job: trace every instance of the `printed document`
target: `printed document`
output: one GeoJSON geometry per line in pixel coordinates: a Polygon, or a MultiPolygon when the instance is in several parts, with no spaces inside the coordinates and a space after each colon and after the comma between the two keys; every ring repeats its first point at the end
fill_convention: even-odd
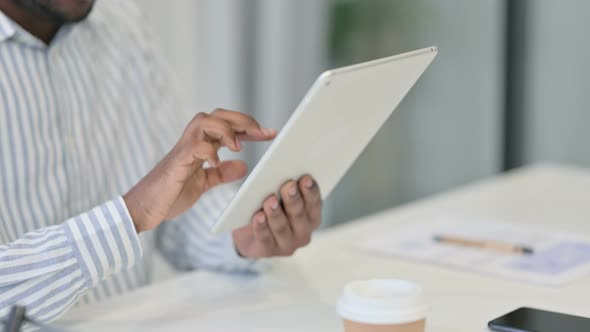
{"type": "Polygon", "coordinates": [[[367,239],[358,244],[360,248],[376,252],[394,255],[399,257],[423,261],[509,279],[540,284],[548,286],[559,286],[590,274],[590,237],[585,237],[575,234],[529,226],[511,224],[500,221],[479,219],[464,217],[439,217],[433,219],[412,223],[404,228],[387,233],[383,233],[367,239]],[[448,235],[480,240],[498,241],[531,247],[535,252],[529,255],[497,252],[493,250],[462,246],[454,244],[435,242],[434,237],[438,235],[448,235]]]}

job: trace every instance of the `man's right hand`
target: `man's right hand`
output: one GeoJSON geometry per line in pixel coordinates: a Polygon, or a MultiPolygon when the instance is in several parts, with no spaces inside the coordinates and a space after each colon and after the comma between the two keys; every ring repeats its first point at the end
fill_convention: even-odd
{"type": "Polygon", "coordinates": [[[171,219],[181,214],[194,205],[201,195],[214,186],[224,183],[237,180],[246,175],[247,168],[244,162],[237,160],[220,162],[217,152],[222,147],[226,147],[233,151],[237,152],[241,150],[243,141],[264,141],[273,139],[276,135],[276,131],[271,129],[263,128],[250,116],[241,113],[218,109],[209,114],[199,112],[187,126],[179,140],[173,148],[152,170],[123,197],[134,223],[137,233],[155,228],[165,220],[171,219]],[[202,167],[205,161],[212,167],[206,168],[202,167]]]}

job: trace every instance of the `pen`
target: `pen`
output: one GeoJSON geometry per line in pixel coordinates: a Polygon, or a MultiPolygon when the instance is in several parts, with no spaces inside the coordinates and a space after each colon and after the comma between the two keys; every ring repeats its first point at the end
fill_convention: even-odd
{"type": "Polygon", "coordinates": [[[434,235],[434,241],[438,242],[463,246],[470,247],[492,250],[505,253],[524,254],[533,254],[534,252],[533,248],[527,246],[507,243],[498,241],[484,240],[474,239],[464,237],[444,235],[434,235]]]}

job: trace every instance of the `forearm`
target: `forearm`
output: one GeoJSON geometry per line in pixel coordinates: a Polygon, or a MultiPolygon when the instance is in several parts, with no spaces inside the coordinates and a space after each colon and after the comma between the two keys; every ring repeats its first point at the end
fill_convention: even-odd
{"type": "Polygon", "coordinates": [[[49,321],[55,319],[77,300],[85,292],[110,275],[132,266],[141,256],[141,247],[122,198],[117,198],[87,212],[72,218],[59,225],[44,228],[28,233],[21,238],[9,244],[0,246],[0,320],[5,318],[12,305],[18,304],[27,306],[27,315],[41,321],[49,321]]]}

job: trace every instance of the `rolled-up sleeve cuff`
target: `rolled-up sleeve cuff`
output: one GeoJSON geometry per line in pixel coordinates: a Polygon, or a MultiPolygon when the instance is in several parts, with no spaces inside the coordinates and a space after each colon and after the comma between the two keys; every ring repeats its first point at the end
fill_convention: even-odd
{"type": "Polygon", "coordinates": [[[68,220],[63,225],[66,233],[71,243],[89,288],[93,286],[109,276],[131,267],[142,257],[142,248],[132,220],[122,197],[116,198],[68,220]]]}
{"type": "Polygon", "coordinates": [[[270,261],[266,259],[251,259],[245,258],[239,255],[235,247],[231,233],[226,234],[222,235],[223,247],[223,261],[225,266],[226,264],[227,269],[236,272],[253,272],[258,273],[267,270],[270,266],[270,261]]]}

